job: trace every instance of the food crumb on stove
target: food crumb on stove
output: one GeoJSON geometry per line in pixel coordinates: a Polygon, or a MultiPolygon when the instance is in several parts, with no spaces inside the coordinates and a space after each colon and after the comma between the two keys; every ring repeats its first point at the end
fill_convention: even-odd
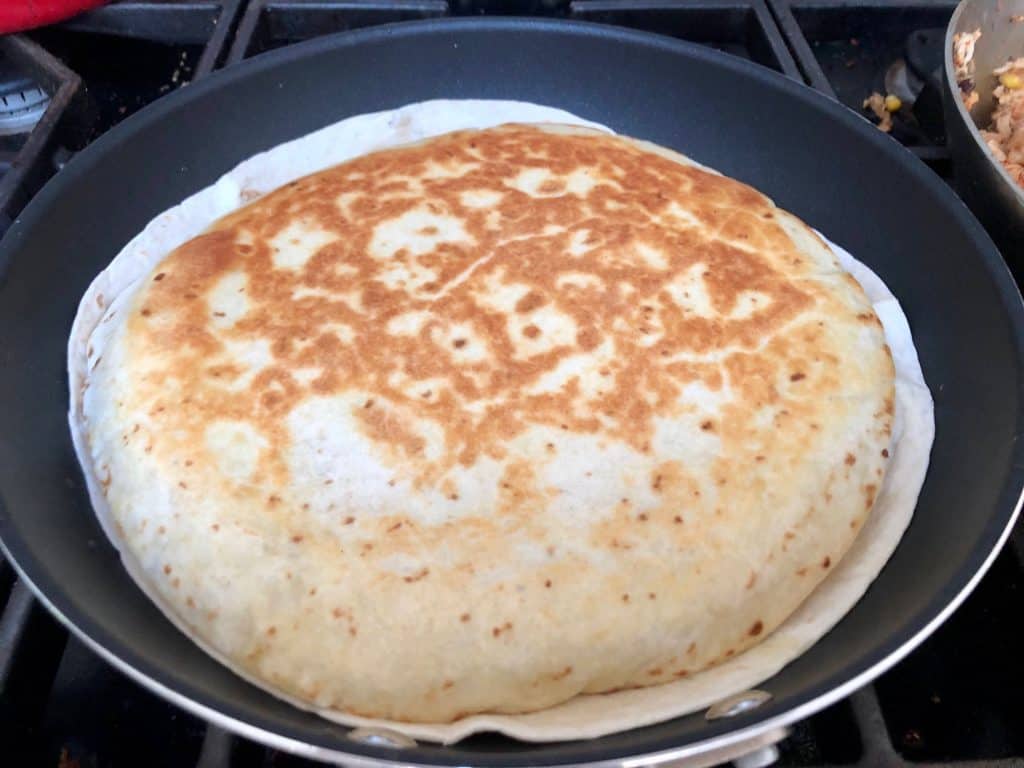
{"type": "Polygon", "coordinates": [[[921,733],[915,729],[909,729],[904,733],[903,740],[904,745],[910,747],[921,747],[923,744],[923,739],[921,733]]]}
{"type": "Polygon", "coordinates": [[[887,133],[891,131],[893,123],[892,118],[892,113],[898,110],[902,104],[898,98],[890,94],[884,97],[878,92],[873,92],[863,101],[862,108],[871,111],[878,119],[877,127],[882,131],[887,133]]]}

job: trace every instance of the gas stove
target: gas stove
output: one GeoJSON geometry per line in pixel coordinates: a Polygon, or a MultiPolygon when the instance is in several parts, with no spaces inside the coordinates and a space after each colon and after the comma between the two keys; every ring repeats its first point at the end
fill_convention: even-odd
{"type": "MultiPolygon", "coordinates": [[[[891,134],[953,186],[934,75],[941,62],[943,30],[955,4],[944,0],[574,0],[171,0],[114,3],[56,26],[0,39],[0,234],[37,191],[76,152],[124,118],[164,94],[246,58],[316,36],[380,24],[445,16],[516,14],[568,18],[636,28],[699,43],[755,62],[806,84],[866,115],[861,104],[873,92],[898,94],[903,102],[891,134]]],[[[891,767],[895,766],[1024,767],[1024,654],[1020,653],[1024,588],[1024,531],[1018,530],[974,594],[942,628],[892,671],[844,701],[796,725],[779,747],[750,756],[742,765],[891,767]]],[[[173,706],[112,669],[50,618],[4,560],[0,562],[0,751],[5,765],[71,768],[300,766],[313,764],[229,734],[173,706]]]]}

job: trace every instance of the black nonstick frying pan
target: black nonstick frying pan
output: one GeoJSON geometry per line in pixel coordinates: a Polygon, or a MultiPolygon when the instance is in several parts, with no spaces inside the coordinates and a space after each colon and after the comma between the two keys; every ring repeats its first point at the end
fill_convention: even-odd
{"type": "Polygon", "coordinates": [[[389,760],[407,765],[514,766],[594,763],[636,766],[681,759],[707,761],[740,742],[750,744],[852,692],[905,656],[946,618],[977,583],[1008,534],[1019,507],[1024,475],[1022,400],[1024,313],[1017,287],[988,237],[967,210],[925,166],[854,113],[773,72],[701,47],[624,29],[558,21],[465,19],[409,23],[337,35],[271,53],[207,78],[159,101],[101,137],[52,180],[12,226],[0,249],[0,536],[7,554],[49,608],[94,649],[127,673],[180,705],[243,734],[301,754],[360,765],[389,760]],[[345,117],[436,97],[516,98],[561,107],[630,135],[660,142],[755,186],[844,246],[879,273],[903,303],[936,404],[937,434],[929,470],[912,525],[876,583],[843,621],[811,649],[762,686],[773,698],[745,715],[709,721],[701,713],[599,739],[552,744],[526,744],[495,736],[476,737],[451,747],[423,744],[400,747],[353,741],[346,729],[300,711],[245,683],[202,653],[152,606],[127,576],[94,519],[68,436],[65,344],[77,302],[90,281],[153,216],[211,182],[247,156],[345,117]]]}

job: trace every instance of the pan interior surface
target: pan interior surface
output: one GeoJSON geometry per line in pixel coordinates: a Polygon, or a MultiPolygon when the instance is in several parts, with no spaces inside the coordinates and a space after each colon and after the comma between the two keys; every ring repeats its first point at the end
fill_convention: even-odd
{"type": "Polygon", "coordinates": [[[897,144],[851,112],[776,74],[698,46],[615,28],[552,20],[476,20],[416,22],[327,37],[264,56],[189,86],[127,120],[84,151],[34,199],[0,246],[0,348],[5,353],[0,386],[0,516],[0,531],[6,551],[58,614],[127,667],[202,708],[202,714],[220,713],[255,738],[283,737],[286,750],[308,745],[380,759],[443,765],[536,765],[606,761],[676,748],[827,703],[824,695],[903,652],[966,587],[989,558],[1015,513],[1024,476],[1024,450],[1014,442],[1021,425],[1022,308],[1018,291],[988,237],[941,181],[897,144]],[[172,627],[133,585],[95,521],[70,444],[66,421],[65,344],[78,301],[90,281],[153,216],[207,185],[246,157],[345,117],[434,98],[494,98],[523,100],[559,107],[623,133],[664,144],[757,188],[840,244],[878,273],[900,299],[914,332],[922,367],[935,397],[936,436],[929,473],[910,530],[876,583],[838,627],[762,687],[774,697],[751,714],[709,723],[699,714],[591,741],[526,745],[495,737],[476,737],[449,747],[422,745],[397,751],[349,741],[345,730],[275,699],[224,670],[172,627]]]}

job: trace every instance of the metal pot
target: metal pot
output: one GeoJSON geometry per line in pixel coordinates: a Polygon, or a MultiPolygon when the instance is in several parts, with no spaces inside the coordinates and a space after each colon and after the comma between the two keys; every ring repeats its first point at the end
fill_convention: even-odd
{"type": "Polygon", "coordinates": [[[1004,257],[1015,270],[1024,268],[1024,192],[989,151],[978,129],[987,126],[994,106],[993,91],[997,83],[992,71],[1013,57],[1024,56],[1024,0],[962,0],[951,17],[945,40],[943,90],[944,113],[948,144],[951,152],[957,188],[962,198],[981,221],[1002,251],[1004,257]],[[969,33],[979,29],[982,33],[974,52],[974,86],[980,98],[969,112],[964,105],[953,65],[953,38],[960,33],[969,33]]]}

